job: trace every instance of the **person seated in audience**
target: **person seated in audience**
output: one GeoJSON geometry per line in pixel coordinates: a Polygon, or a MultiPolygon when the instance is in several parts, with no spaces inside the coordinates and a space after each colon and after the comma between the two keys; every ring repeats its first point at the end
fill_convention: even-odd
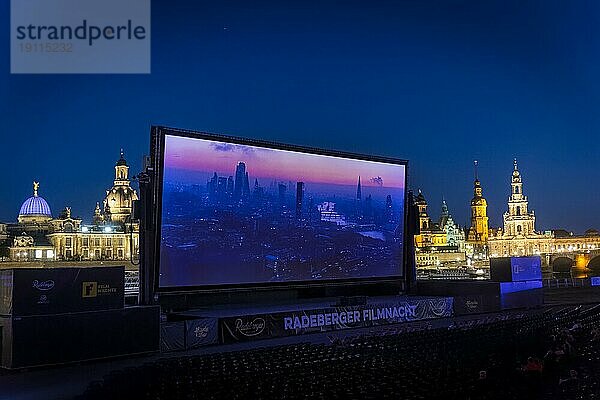
{"type": "Polygon", "coordinates": [[[580,331],[583,327],[578,321],[576,321],[569,330],[571,332],[576,332],[580,331]]]}
{"type": "Polygon", "coordinates": [[[555,352],[553,348],[549,348],[543,358],[543,374],[545,382],[553,382],[557,381],[558,377],[558,357],[555,352]]]}
{"type": "Polygon", "coordinates": [[[542,364],[538,358],[533,357],[529,356],[525,364],[522,368],[523,372],[530,373],[537,373],[541,374],[543,368],[542,364]]]}
{"type": "Polygon", "coordinates": [[[570,398],[578,394],[580,387],[580,381],[578,376],[578,372],[574,369],[570,369],[568,377],[559,379],[559,387],[561,390],[562,394],[567,396],[570,398]]]}
{"type": "Polygon", "coordinates": [[[491,399],[491,395],[493,390],[490,380],[488,379],[487,370],[480,370],[479,373],[478,378],[475,382],[471,390],[471,394],[468,400],[482,400],[491,399]]]}

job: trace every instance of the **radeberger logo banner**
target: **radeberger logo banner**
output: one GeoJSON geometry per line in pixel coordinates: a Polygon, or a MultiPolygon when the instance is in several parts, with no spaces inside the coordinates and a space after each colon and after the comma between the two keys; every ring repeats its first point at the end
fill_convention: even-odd
{"type": "Polygon", "coordinates": [[[11,0],[11,19],[10,30],[11,52],[11,73],[32,73],[36,74],[61,73],[150,73],[150,0],[11,0]]]}
{"type": "Polygon", "coordinates": [[[327,312],[304,315],[284,316],[284,329],[286,330],[321,327],[338,326],[344,326],[350,324],[356,324],[379,321],[380,320],[394,320],[392,322],[409,321],[417,318],[416,309],[416,305],[405,304],[401,306],[366,308],[359,311],[327,312]]]}
{"type": "Polygon", "coordinates": [[[390,300],[390,303],[353,306],[333,307],[322,309],[304,310],[292,312],[279,312],[268,314],[233,317],[220,319],[220,335],[224,343],[263,339],[325,331],[374,326],[395,323],[415,321],[434,318],[440,318],[452,316],[453,312],[453,298],[438,298],[408,299],[404,301],[390,300]]]}
{"type": "Polygon", "coordinates": [[[245,321],[240,318],[235,320],[235,328],[237,332],[247,337],[250,337],[260,335],[264,331],[266,324],[264,318],[258,317],[249,321],[245,321]]]}
{"type": "Polygon", "coordinates": [[[52,280],[39,281],[37,279],[32,282],[32,286],[37,289],[43,291],[47,291],[53,289],[56,283],[52,280]]]}

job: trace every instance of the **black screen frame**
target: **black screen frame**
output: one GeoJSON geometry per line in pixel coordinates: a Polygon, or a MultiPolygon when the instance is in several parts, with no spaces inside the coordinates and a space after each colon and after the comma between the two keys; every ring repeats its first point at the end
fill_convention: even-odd
{"type": "Polygon", "coordinates": [[[228,291],[316,288],[326,286],[344,286],[381,283],[394,283],[403,282],[406,278],[406,269],[409,246],[407,241],[412,239],[406,237],[408,218],[407,194],[408,190],[408,160],[390,157],[364,154],[256,139],[252,139],[215,133],[162,126],[152,126],[151,133],[151,160],[153,172],[153,210],[152,223],[154,230],[152,275],[154,279],[153,289],[156,294],[201,293],[228,291]],[[289,151],[363,161],[379,162],[404,166],[404,183],[402,249],[402,265],[398,266],[398,274],[379,277],[364,277],[340,279],[275,282],[178,286],[160,286],[160,261],[162,222],[162,207],[164,180],[165,136],[175,136],[188,138],[210,140],[233,144],[254,146],[277,150],[289,151]]]}

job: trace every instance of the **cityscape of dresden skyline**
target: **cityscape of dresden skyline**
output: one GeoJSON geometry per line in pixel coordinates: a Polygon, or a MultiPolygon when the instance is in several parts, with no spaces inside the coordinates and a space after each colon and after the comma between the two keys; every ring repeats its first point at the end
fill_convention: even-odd
{"type": "Polygon", "coordinates": [[[330,399],[475,400],[600,399],[600,63],[600,0],[318,0],[212,0],[0,0],[0,53],[0,166],[0,400],[139,400],[246,399],[267,400],[330,399]]]}
{"type": "MultiPolygon", "coordinates": [[[[600,4],[580,3],[570,5],[568,14],[559,4],[546,4],[491,1],[480,4],[472,1],[463,7],[448,3],[433,8],[423,4],[388,4],[378,7],[322,5],[318,15],[300,7],[292,13],[282,4],[258,5],[252,9],[220,4],[187,3],[178,7],[153,3],[152,75],[10,75],[8,58],[0,59],[0,117],[3,122],[0,144],[9,173],[4,174],[5,190],[0,191],[0,222],[15,221],[20,203],[31,195],[31,181],[40,181],[40,193],[47,199],[55,215],[65,206],[71,206],[74,214],[90,221],[95,206],[112,180],[110,171],[121,147],[125,150],[133,175],[141,170],[142,156],[148,152],[150,125],[159,124],[316,147],[409,159],[409,189],[423,189],[435,218],[443,197],[458,224],[468,224],[474,159],[480,160],[479,175],[489,207],[490,227],[500,227],[506,207],[513,158],[518,157],[531,209],[536,211],[538,230],[565,229],[581,233],[590,228],[600,228],[600,215],[596,211],[600,193],[593,184],[600,179],[599,153],[593,143],[600,126],[597,70],[600,65],[600,38],[590,34],[600,13],[600,4]],[[172,63],[173,51],[187,54],[186,63],[172,63]],[[199,16],[195,24],[181,24],[187,14],[199,16]],[[380,24],[383,17],[393,17],[394,23],[380,24]]],[[[0,31],[0,48],[8,52],[9,30],[0,31]]],[[[10,2],[2,3],[0,13],[8,19],[10,2]]]]}

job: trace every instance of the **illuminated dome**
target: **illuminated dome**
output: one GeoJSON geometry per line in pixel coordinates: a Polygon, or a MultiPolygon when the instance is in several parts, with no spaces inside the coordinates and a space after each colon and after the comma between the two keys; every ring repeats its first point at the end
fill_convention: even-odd
{"type": "Polygon", "coordinates": [[[38,193],[39,183],[34,181],[34,191],[33,196],[24,201],[20,209],[19,213],[19,217],[35,216],[46,217],[51,217],[51,211],[49,206],[45,199],[39,196],[38,193]]]}
{"type": "Polygon", "coordinates": [[[49,206],[45,199],[41,197],[32,196],[25,201],[22,205],[20,209],[19,215],[38,215],[51,216],[51,211],[49,206]]]}

